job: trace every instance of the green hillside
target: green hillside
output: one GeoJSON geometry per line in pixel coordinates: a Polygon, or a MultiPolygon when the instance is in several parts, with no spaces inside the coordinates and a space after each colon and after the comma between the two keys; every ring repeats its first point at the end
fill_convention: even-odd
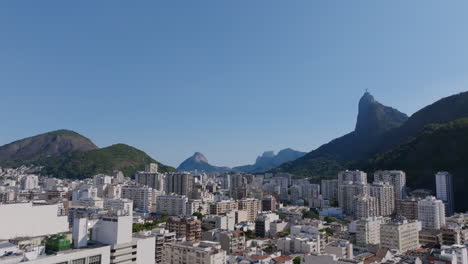
{"type": "Polygon", "coordinates": [[[176,171],[172,167],[164,165],[154,160],[144,152],[133,147],[123,144],[117,144],[104,148],[82,152],[75,152],[58,157],[43,158],[36,161],[35,164],[45,166],[41,173],[53,175],[59,178],[84,178],[92,176],[98,173],[110,173],[114,170],[121,170],[127,176],[132,176],[137,171],[144,169],[145,164],[152,163],[158,163],[160,172],[167,172],[176,171]]]}
{"type": "Polygon", "coordinates": [[[468,210],[468,201],[465,194],[468,187],[468,118],[463,118],[444,124],[432,124],[427,126],[418,134],[414,138],[413,136],[397,147],[390,151],[376,156],[368,161],[367,164],[361,164],[361,168],[369,172],[381,169],[397,169],[405,171],[407,175],[407,184],[414,188],[425,188],[434,189],[435,182],[434,177],[435,173],[439,171],[448,171],[453,175],[454,179],[455,193],[456,209],[465,211],[468,210]]]}

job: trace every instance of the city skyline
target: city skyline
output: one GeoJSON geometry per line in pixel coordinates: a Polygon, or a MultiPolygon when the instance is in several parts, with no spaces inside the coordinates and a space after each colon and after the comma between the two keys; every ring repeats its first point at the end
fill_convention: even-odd
{"type": "Polygon", "coordinates": [[[0,27],[6,38],[0,44],[0,82],[3,100],[0,110],[8,121],[0,136],[0,144],[56,129],[70,129],[89,137],[100,147],[123,142],[143,150],[158,161],[175,167],[196,151],[202,152],[213,165],[232,166],[250,164],[264,151],[291,148],[308,152],[329,141],[353,130],[358,109],[357,102],[367,88],[380,102],[410,115],[419,109],[443,97],[466,90],[466,77],[468,53],[464,48],[468,43],[468,39],[460,35],[467,20],[464,11],[468,4],[458,0],[451,5],[433,1],[378,3],[372,1],[312,3],[304,1],[294,4],[266,1],[251,3],[222,3],[207,1],[194,3],[148,3],[144,5],[92,3],[31,2],[27,7],[13,2],[0,4],[0,27]]]}

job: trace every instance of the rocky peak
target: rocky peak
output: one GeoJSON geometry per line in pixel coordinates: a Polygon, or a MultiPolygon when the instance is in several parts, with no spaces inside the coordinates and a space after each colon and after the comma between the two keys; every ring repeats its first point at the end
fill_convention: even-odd
{"type": "Polygon", "coordinates": [[[407,114],[402,113],[395,109],[384,105],[375,100],[373,96],[368,92],[366,91],[359,101],[359,109],[355,131],[356,135],[367,136],[374,136],[379,135],[384,132],[392,128],[397,127],[404,123],[408,118],[407,114]]]}
{"type": "Polygon", "coordinates": [[[192,160],[196,162],[201,162],[208,163],[208,161],[206,157],[200,152],[195,152],[192,157],[192,160]]]}

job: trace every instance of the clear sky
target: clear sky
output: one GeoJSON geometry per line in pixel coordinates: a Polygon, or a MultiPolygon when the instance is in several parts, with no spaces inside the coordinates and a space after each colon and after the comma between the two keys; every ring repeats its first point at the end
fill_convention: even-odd
{"type": "Polygon", "coordinates": [[[90,138],[101,147],[121,142],[138,147],[162,162],[175,166],[196,151],[204,153],[212,164],[231,166],[249,164],[265,150],[277,150],[288,147],[308,151],[354,129],[358,100],[366,88],[381,102],[409,114],[442,97],[468,89],[468,1],[395,0],[389,1],[333,1],[216,0],[158,1],[0,1],[0,115],[1,119],[0,144],[47,131],[63,128],[74,130],[90,138]]]}

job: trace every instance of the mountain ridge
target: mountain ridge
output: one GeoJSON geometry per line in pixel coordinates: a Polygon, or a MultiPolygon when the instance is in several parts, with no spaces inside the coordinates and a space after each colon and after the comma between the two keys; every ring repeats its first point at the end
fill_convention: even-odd
{"type": "Polygon", "coordinates": [[[286,148],[281,150],[276,154],[272,151],[266,151],[261,155],[257,157],[255,163],[253,164],[234,167],[233,168],[234,171],[247,172],[264,172],[276,167],[286,162],[295,160],[305,155],[306,152],[297,151],[291,148],[286,148]]]}
{"type": "Polygon", "coordinates": [[[40,173],[53,176],[60,178],[81,178],[90,177],[98,173],[110,173],[114,170],[122,170],[128,176],[132,176],[135,172],[144,168],[145,164],[152,163],[158,163],[161,172],[176,170],[171,167],[163,164],[153,159],[144,152],[140,150],[125,144],[116,144],[102,148],[97,147],[91,140],[74,131],[62,129],[40,134],[22,139],[0,146],[0,166],[13,167],[24,165],[34,165],[44,167],[40,173]]]}

